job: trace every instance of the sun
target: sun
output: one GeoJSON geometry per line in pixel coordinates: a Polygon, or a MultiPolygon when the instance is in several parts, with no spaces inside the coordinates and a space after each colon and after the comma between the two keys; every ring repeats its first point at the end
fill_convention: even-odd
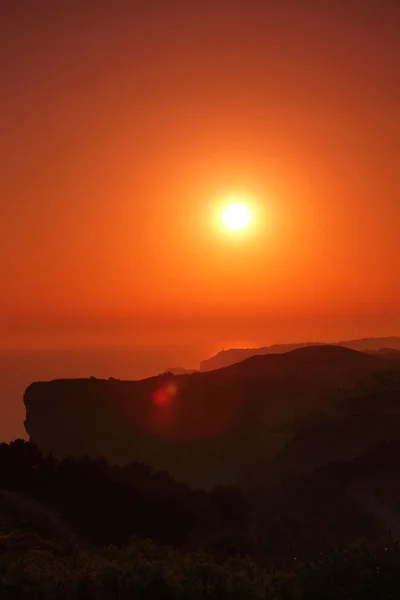
{"type": "Polygon", "coordinates": [[[240,202],[237,202],[227,205],[222,212],[221,218],[224,225],[229,229],[233,231],[239,231],[245,229],[250,223],[252,219],[252,215],[250,209],[246,204],[240,202]]]}

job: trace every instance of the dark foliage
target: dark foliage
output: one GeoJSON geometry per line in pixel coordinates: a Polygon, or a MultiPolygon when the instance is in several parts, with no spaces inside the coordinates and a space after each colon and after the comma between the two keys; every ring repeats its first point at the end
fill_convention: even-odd
{"type": "Polygon", "coordinates": [[[243,538],[247,522],[247,505],[238,488],[218,488],[211,492],[195,491],[177,482],[165,472],[155,472],[145,464],[131,463],[124,467],[112,466],[101,460],[92,460],[86,457],[79,460],[68,458],[58,461],[51,456],[43,458],[34,445],[21,439],[9,444],[0,444],[0,472],[3,489],[16,492],[41,503],[50,511],[55,510],[78,534],[80,538],[93,545],[115,544],[120,546],[127,544],[132,535],[152,539],[162,544],[169,544],[180,548],[205,547],[217,537],[230,540],[243,538]]]}
{"type": "Polygon", "coordinates": [[[378,526],[359,511],[355,505],[346,501],[341,489],[376,471],[389,481],[398,468],[400,449],[399,441],[384,445],[347,464],[338,462],[328,465],[309,476],[273,490],[261,490],[245,497],[238,487],[220,487],[208,492],[191,490],[164,473],[157,473],[144,464],[132,463],[124,467],[111,466],[103,461],[66,459],[58,461],[51,457],[42,457],[34,445],[18,440],[0,447],[1,502],[0,565],[0,598],[7,600],[48,600],[59,599],[104,600],[235,599],[298,600],[394,599],[400,584],[400,550],[397,543],[383,540],[378,526]],[[76,534],[76,543],[70,544],[70,531],[76,534]],[[366,536],[370,542],[356,540],[366,536]]]}
{"type": "Polygon", "coordinates": [[[61,555],[55,548],[27,548],[16,550],[14,542],[15,535],[3,535],[0,539],[1,546],[8,547],[9,552],[0,556],[0,597],[5,600],[133,600],[178,600],[201,599],[216,600],[226,599],[237,600],[322,600],[392,600],[396,598],[400,583],[400,550],[397,544],[387,541],[372,546],[361,542],[344,549],[320,555],[316,561],[307,563],[294,562],[283,570],[271,569],[249,558],[229,558],[220,562],[203,553],[185,553],[144,540],[134,540],[123,550],[110,545],[96,551],[79,550],[72,556],[61,555]]]}
{"type": "MultiPolygon", "coordinates": [[[[161,545],[170,545],[185,551],[205,551],[217,558],[251,555],[276,564],[285,564],[295,556],[302,560],[309,560],[321,551],[326,551],[335,546],[344,546],[359,538],[376,540],[385,533],[385,528],[373,514],[365,513],[357,500],[349,494],[352,485],[367,474],[382,473],[387,480],[395,481],[400,461],[400,444],[396,442],[384,445],[349,463],[334,462],[305,476],[295,478],[275,488],[267,487],[243,491],[237,486],[215,488],[210,491],[194,490],[176,481],[165,472],[156,472],[142,463],[131,463],[123,467],[107,465],[106,461],[68,458],[58,461],[51,457],[42,457],[35,446],[20,439],[12,443],[0,445],[0,463],[1,489],[18,495],[17,501],[40,516],[42,532],[46,515],[59,536],[73,544],[74,536],[89,549],[111,544],[124,548],[133,536],[150,539],[161,545]]],[[[385,490],[386,495],[399,490],[385,490]]]]}

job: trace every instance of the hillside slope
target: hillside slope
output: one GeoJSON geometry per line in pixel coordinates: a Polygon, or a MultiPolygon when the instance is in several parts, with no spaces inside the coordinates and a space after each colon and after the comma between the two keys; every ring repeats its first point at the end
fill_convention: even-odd
{"type": "MultiPolygon", "coordinates": [[[[290,344],[278,344],[259,348],[233,349],[224,350],[209,358],[200,362],[200,371],[206,371],[218,369],[234,364],[256,355],[275,354],[280,354],[289,352],[296,349],[313,346],[322,346],[326,344],[319,342],[306,342],[308,343],[290,344]]],[[[400,337],[387,337],[383,338],[367,338],[363,339],[340,341],[333,345],[336,345],[363,352],[370,351],[377,351],[384,349],[400,350],[400,337]]]]}
{"type": "Polygon", "coordinates": [[[241,480],[251,471],[254,461],[268,462],[309,416],[316,412],[327,411],[344,399],[384,385],[390,385],[391,375],[385,379],[382,374],[399,372],[399,364],[383,358],[335,346],[302,348],[283,355],[255,356],[241,363],[216,371],[177,376],[168,374],[139,381],[124,381],[87,379],[77,380],[59,380],[32,384],[25,392],[26,428],[31,440],[44,452],[62,456],[67,455],[105,457],[110,463],[123,464],[133,460],[146,463],[157,469],[169,471],[172,475],[194,486],[209,487],[215,484],[230,484],[241,480]],[[283,439],[277,443],[272,433],[284,429],[283,439]]]}

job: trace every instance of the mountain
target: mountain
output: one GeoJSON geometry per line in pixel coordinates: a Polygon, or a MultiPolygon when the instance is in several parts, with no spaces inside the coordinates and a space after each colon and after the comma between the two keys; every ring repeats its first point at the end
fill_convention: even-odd
{"type": "Polygon", "coordinates": [[[364,339],[349,340],[342,342],[338,342],[338,345],[345,346],[345,347],[360,351],[378,351],[383,349],[400,350],[400,337],[393,336],[391,337],[363,338],[364,339]]]}
{"type": "Polygon", "coordinates": [[[232,484],[252,477],[255,463],[258,473],[264,468],[269,469],[279,453],[314,414],[330,414],[332,410],[342,410],[344,400],[400,385],[400,364],[385,357],[359,352],[338,346],[311,346],[280,354],[259,355],[219,370],[181,375],[165,374],[139,381],[99,380],[95,378],[32,383],[25,392],[26,432],[44,454],[103,457],[113,464],[124,464],[133,460],[145,463],[158,470],[166,470],[174,477],[195,487],[232,484]]]}
{"type": "Polygon", "coordinates": [[[391,360],[396,360],[400,361],[400,351],[392,348],[383,348],[379,350],[373,350],[367,351],[371,354],[374,354],[383,356],[391,360]]]}
{"type": "Polygon", "coordinates": [[[306,342],[308,343],[294,344],[279,344],[258,348],[235,349],[235,348],[221,351],[214,356],[200,362],[200,371],[207,371],[222,368],[242,361],[253,356],[269,354],[282,354],[294,350],[315,345],[324,345],[323,343],[315,342],[306,342]]]}
{"type": "MultiPolygon", "coordinates": [[[[268,354],[279,354],[288,352],[293,350],[311,346],[324,345],[324,343],[318,342],[306,342],[308,343],[290,344],[280,344],[258,348],[246,349],[235,349],[223,350],[214,356],[200,362],[200,371],[207,371],[221,368],[241,361],[252,356],[268,354]]],[[[339,341],[336,345],[364,352],[369,351],[380,350],[384,348],[389,348],[395,350],[400,350],[400,337],[388,337],[384,338],[368,338],[356,340],[339,341]]]]}

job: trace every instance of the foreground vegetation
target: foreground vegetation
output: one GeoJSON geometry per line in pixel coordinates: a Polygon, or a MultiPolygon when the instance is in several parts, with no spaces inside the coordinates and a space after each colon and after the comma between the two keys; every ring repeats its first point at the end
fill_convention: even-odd
{"type": "Polygon", "coordinates": [[[167,547],[160,547],[147,540],[134,540],[123,550],[111,545],[95,552],[78,550],[70,554],[63,553],[56,543],[42,547],[43,540],[31,538],[29,551],[23,543],[23,535],[16,532],[0,537],[0,597],[5,600],[66,600],[73,599],[102,600],[117,599],[121,600],[224,599],[247,600],[260,598],[267,600],[319,600],[323,598],[334,600],[394,600],[400,587],[400,548],[391,542],[372,546],[360,543],[349,548],[319,557],[317,561],[306,564],[295,563],[284,570],[275,571],[247,558],[232,558],[219,562],[209,556],[198,553],[183,553],[167,547]]]}
{"type": "MultiPolygon", "coordinates": [[[[267,488],[254,490],[240,486],[220,487],[210,491],[194,490],[176,481],[165,472],[156,472],[144,464],[134,463],[121,467],[109,465],[104,461],[67,458],[58,461],[52,457],[43,457],[33,444],[18,440],[10,444],[0,444],[0,489],[18,495],[17,502],[27,509],[32,501],[38,503],[43,516],[59,519],[65,526],[57,526],[62,537],[69,539],[74,537],[86,548],[101,548],[110,544],[124,549],[132,537],[152,540],[157,544],[171,546],[185,552],[206,552],[219,559],[231,556],[251,556],[283,566],[294,557],[306,562],[320,552],[327,552],[333,547],[344,547],[359,538],[376,540],[385,533],[370,515],[365,515],[346,493],[347,480],[353,478],[352,471],[361,472],[358,467],[348,469],[338,464],[272,490],[267,488]]],[[[397,466],[400,453],[400,445],[386,449],[375,468],[382,471],[382,464],[389,466],[388,454],[395,459],[393,469],[397,466]]]]}
{"type": "Polygon", "coordinates": [[[387,480],[392,479],[399,463],[400,443],[387,444],[351,464],[336,463],[291,487],[281,486],[276,493],[266,489],[247,495],[237,487],[215,489],[209,492],[193,490],[177,482],[166,473],[156,473],[143,464],[133,463],[124,467],[113,467],[102,461],[66,459],[59,461],[51,457],[42,457],[34,445],[18,440],[10,444],[0,444],[0,598],[6,600],[172,600],[177,599],[296,600],[395,600],[400,588],[400,547],[395,541],[385,541],[385,534],[374,519],[359,512],[341,493],[350,480],[365,472],[379,471],[387,480]]]}

